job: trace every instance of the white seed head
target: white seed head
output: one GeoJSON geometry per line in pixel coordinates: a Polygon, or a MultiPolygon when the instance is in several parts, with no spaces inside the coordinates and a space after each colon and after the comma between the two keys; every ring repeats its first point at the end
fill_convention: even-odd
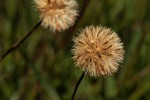
{"type": "Polygon", "coordinates": [[[75,61],[76,66],[84,71],[91,76],[95,76],[93,77],[100,76],[104,76],[117,72],[119,63],[123,61],[124,55],[123,44],[122,44],[120,39],[116,33],[110,29],[105,27],[100,26],[96,27],[92,26],[89,26],[84,29],[81,30],[79,35],[78,36],[74,38],[74,45],[72,50],[73,56],[73,58],[75,61]]]}
{"type": "Polygon", "coordinates": [[[68,28],[73,25],[75,21],[77,16],[78,16],[78,12],[77,9],[78,5],[76,1],[74,0],[34,0],[35,3],[40,13],[40,19],[41,17],[43,27],[47,28],[48,27],[53,31],[59,31],[59,32],[68,28]]]}

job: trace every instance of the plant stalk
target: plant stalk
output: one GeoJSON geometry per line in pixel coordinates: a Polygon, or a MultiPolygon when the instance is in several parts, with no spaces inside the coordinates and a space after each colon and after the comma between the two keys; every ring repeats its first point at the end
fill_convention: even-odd
{"type": "Polygon", "coordinates": [[[83,72],[80,77],[75,87],[71,100],[74,100],[75,95],[80,84],[85,75],[85,72],[83,72]]]}
{"type": "Polygon", "coordinates": [[[38,22],[25,36],[19,41],[13,45],[6,51],[5,52],[0,58],[0,62],[8,55],[13,51],[19,47],[32,33],[39,27],[42,21],[38,22]]]}

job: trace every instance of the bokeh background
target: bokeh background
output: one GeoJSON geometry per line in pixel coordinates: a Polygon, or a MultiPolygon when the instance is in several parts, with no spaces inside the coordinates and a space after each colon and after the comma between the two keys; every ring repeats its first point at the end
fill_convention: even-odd
{"type": "MultiPolygon", "coordinates": [[[[79,29],[91,24],[96,25],[102,25],[110,27],[118,33],[124,43],[124,48],[126,52],[124,62],[120,66],[119,71],[115,74],[111,76],[105,77],[92,78],[87,76],[84,79],[81,83],[76,95],[75,99],[78,100],[150,100],[150,0],[78,0],[79,5],[80,15],[77,20],[74,26],[67,30],[60,33],[54,33],[48,29],[44,29],[44,28],[40,26],[21,46],[6,57],[0,64],[0,100],[70,100],[72,94],[76,83],[80,76],[82,72],[75,68],[73,60],[71,59],[72,55],[70,51],[72,47],[72,37],[77,33],[79,29]]],[[[0,56],[10,47],[19,40],[31,30],[39,21],[39,15],[32,0],[0,0],[0,56]]]]}

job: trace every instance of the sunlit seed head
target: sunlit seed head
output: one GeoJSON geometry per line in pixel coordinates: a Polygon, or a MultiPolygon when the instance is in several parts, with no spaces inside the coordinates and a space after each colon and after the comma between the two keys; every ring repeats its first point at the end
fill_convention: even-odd
{"type": "Polygon", "coordinates": [[[77,9],[78,5],[76,1],[74,0],[34,0],[35,3],[40,13],[40,19],[41,17],[43,27],[48,28],[49,28],[53,31],[59,31],[59,32],[63,30],[67,29],[73,25],[75,21],[77,16],[78,16],[78,12],[77,9]]]}
{"type": "Polygon", "coordinates": [[[79,35],[78,36],[74,38],[74,45],[72,50],[73,56],[73,58],[75,61],[76,66],[84,71],[91,76],[95,76],[93,77],[100,76],[104,76],[117,72],[119,64],[123,60],[124,56],[124,53],[123,44],[122,44],[120,39],[116,33],[110,29],[105,27],[100,26],[96,27],[92,26],[89,26],[84,29],[81,30],[79,35]]]}

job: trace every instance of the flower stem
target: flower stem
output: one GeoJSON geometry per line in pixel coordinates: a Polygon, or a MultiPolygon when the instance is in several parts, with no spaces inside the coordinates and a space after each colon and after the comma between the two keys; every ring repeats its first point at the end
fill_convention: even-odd
{"type": "Polygon", "coordinates": [[[32,33],[38,28],[42,21],[38,22],[29,32],[30,33],[28,33],[19,41],[13,45],[6,51],[5,52],[0,58],[0,62],[9,54],[20,46],[32,33]]]}
{"type": "Polygon", "coordinates": [[[75,87],[71,100],[74,100],[75,95],[80,84],[85,75],[85,72],[83,72],[80,77],[75,87]]]}

